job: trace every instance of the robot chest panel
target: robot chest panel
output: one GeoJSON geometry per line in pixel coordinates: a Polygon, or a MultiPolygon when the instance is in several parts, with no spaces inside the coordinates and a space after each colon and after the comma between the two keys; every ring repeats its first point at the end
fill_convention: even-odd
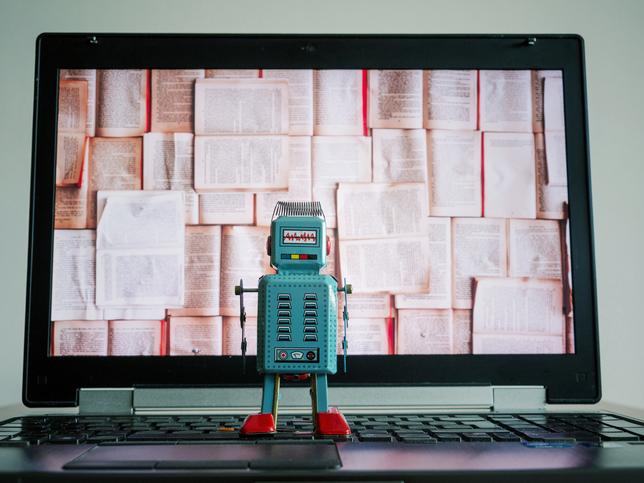
{"type": "Polygon", "coordinates": [[[283,372],[313,372],[320,371],[327,372],[334,369],[336,357],[337,303],[336,289],[323,277],[313,277],[306,281],[299,277],[290,281],[284,278],[266,282],[260,317],[263,321],[263,328],[259,343],[263,345],[263,349],[265,369],[283,372]]]}

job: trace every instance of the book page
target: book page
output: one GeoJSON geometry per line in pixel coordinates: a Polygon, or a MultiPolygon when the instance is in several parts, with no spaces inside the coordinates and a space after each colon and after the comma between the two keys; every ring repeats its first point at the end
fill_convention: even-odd
{"type": "Polygon", "coordinates": [[[423,70],[368,70],[369,98],[369,128],[392,128],[419,129],[423,127],[423,70]]]}
{"type": "Polygon", "coordinates": [[[98,192],[98,212],[96,274],[96,305],[101,306],[146,306],[181,307],[184,302],[184,248],[183,193],[175,191],[139,191],[111,192],[98,192]]]}
{"type": "Polygon", "coordinates": [[[532,120],[533,116],[531,70],[480,70],[480,130],[485,131],[524,132],[532,132],[532,120]]]}
{"type": "Polygon", "coordinates": [[[313,136],[312,141],[312,193],[313,201],[320,201],[326,218],[328,228],[336,228],[336,196],[337,184],[341,182],[371,182],[372,178],[371,159],[371,138],[362,136],[313,136]]]}
{"type": "Polygon", "coordinates": [[[429,290],[429,249],[426,236],[421,237],[392,238],[373,240],[341,240],[339,245],[341,277],[351,283],[355,293],[370,293],[383,292],[406,293],[423,293],[429,290]]]}
{"type": "Polygon", "coordinates": [[[530,133],[487,133],[483,134],[484,154],[484,217],[513,218],[536,218],[536,169],[534,135],[530,133]]]}
{"type": "Polygon", "coordinates": [[[548,186],[557,186],[567,188],[567,169],[566,156],[565,131],[552,131],[546,130],[544,134],[546,167],[547,182],[548,186]]]}
{"type": "Polygon", "coordinates": [[[562,78],[562,70],[533,70],[531,74],[532,81],[533,109],[533,131],[536,133],[542,133],[544,130],[544,113],[543,109],[544,105],[544,80],[547,78],[562,78]]]}
{"type": "Polygon", "coordinates": [[[426,133],[424,129],[372,129],[373,143],[373,181],[393,183],[402,182],[425,182],[427,178],[426,171],[427,148],[426,133]]]}
{"type": "Polygon", "coordinates": [[[450,308],[452,304],[451,261],[451,219],[431,217],[426,219],[428,227],[429,243],[429,289],[428,293],[408,294],[395,294],[395,306],[399,309],[421,309],[450,308]]]}
{"type": "Polygon", "coordinates": [[[254,216],[254,194],[251,192],[214,192],[210,193],[198,193],[199,211],[199,224],[206,225],[236,225],[253,224],[254,216]]]}
{"type": "Polygon", "coordinates": [[[51,355],[56,356],[108,356],[108,322],[104,320],[86,321],[88,320],[70,320],[68,321],[54,321],[52,324],[52,332],[51,355]]]}
{"type": "Polygon", "coordinates": [[[185,212],[184,217],[186,224],[199,224],[199,214],[198,197],[193,188],[193,135],[189,133],[159,133],[153,132],[144,134],[143,141],[143,190],[179,190],[184,192],[185,212]]]}
{"type": "Polygon", "coordinates": [[[260,78],[260,70],[256,69],[205,69],[205,78],[216,78],[235,79],[260,78]]]}
{"type": "Polygon", "coordinates": [[[88,193],[89,189],[88,174],[89,143],[87,141],[85,144],[83,165],[80,186],[72,186],[56,187],[54,229],[83,229],[87,227],[88,193]]]}
{"type": "Polygon", "coordinates": [[[396,342],[396,354],[452,354],[452,311],[448,309],[405,310],[398,310],[396,342]]]}
{"type": "Polygon", "coordinates": [[[313,74],[314,120],[313,128],[315,136],[332,135],[366,135],[366,110],[364,104],[364,86],[362,70],[326,70],[315,70],[313,74]]]}
{"type": "Polygon", "coordinates": [[[502,278],[476,278],[476,292],[473,310],[473,353],[565,353],[564,317],[562,309],[562,285],[558,280],[502,278]]]}
{"type": "Polygon", "coordinates": [[[194,186],[197,191],[240,190],[286,190],[288,186],[289,156],[289,136],[196,136],[194,150],[194,186]]]}
{"type": "Polygon", "coordinates": [[[507,251],[506,232],[506,220],[502,219],[468,218],[453,218],[452,226],[452,308],[467,309],[472,309],[473,285],[474,277],[486,276],[491,277],[504,277],[507,273],[507,266],[506,255],[507,251]]]}
{"type": "Polygon", "coordinates": [[[88,86],[85,80],[61,80],[59,86],[56,155],[56,186],[80,185],[83,168],[83,163],[86,139],[88,86]]]}
{"type": "Polygon", "coordinates": [[[151,69],[151,130],[157,132],[193,132],[194,88],[196,79],[203,79],[205,74],[204,69],[151,69]]]}
{"type": "Polygon", "coordinates": [[[510,219],[508,223],[508,231],[509,257],[508,264],[510,277],[527,277],[561,279],[562,275],[562,243],[559,222],[554,220],[530,220],[510,219]]]}
{"type": "Polygon", "coordinates": [[[96,230],[60,230],[56,229],[54,233],[54,256],[52,288],[52,301],[51,314],[52,320],[99,320],[122,319],[139,319],[143,317],[154,319],[160,319],[165,317],[165,307],[118,307],[100,308],[95,305],[96,261],[96,230]]]}
{"type": "Polygon", "coordinates": [[[222,355],[222,317],[179,317],[171,316],[168,321],[169,339],[169,356],[186,355],[222,355]]]}
{"type": "Polygon", "coordinates": [[[87,82],[87,108],[86,131],[86,136],[95,137],[96,105],[96,69],[60,69],[60,80],[81,80],[87,82]]]}
{"type": "Polygon", "coordinates": [[[294,136],[309,136],[313,135],[313,70],[309,69],[265,69],[263,72],[263,78],[268,79],[284,79],[288,81],[289,130],[289,135],[294,136]]]}
{"type": "Polygon", "coordinates": [[[425,187],[424,183],[378,184],[354,184],[340,183],[337,192],[337,215],[338,235],[341,240],[415,236],[427,234],[426,218],[428,214],[425,187]]]}
{"type": "Polygon", "coordinates": [[[552,336],[532,335],[528,336],[514,335],[503,335],[475,334],[473,337],[473,354],[558,354],[565,353],[561,336],[552,336]]]}
{"type": "Polygon", "coordinates": [[[185,226],[185,257],[184,261],[185,271],[184,277],[185,281],[183,308],[174,308],[168,309],[168,315],[185,316],[196,316],[219,315],[220,296],[219,292],[220,276],[221,241],[221,226],[185,226]]]}
{"type": "MultiPolygon", "coordinates": [[[[355,318],[351,317],[349,321],[347,329],[347,355],[389,355],[394,353],[392,334],[393,319],[379,318],[355,318]]],[[[341,318],[338,319],[337,338],[337,352],[339,356],[343,355],[342,341],[343,339],[343,323],[341,318]]]]}
{"type": "Polygon", "coordinates": [[[563,83],[561,78],[545,78],[544,83],[544,136],[546,152],[547,176],[548,185],[555,186],[567,186],[567,171],[566,156],[565,133],[564,110],[563,83]]]}
{"type": "Polygon", "coordinates": [[[311,185],[312,181],[311,166],[311,137],[305,136],[289,136],[288,140],[289,146],[289,161],[288,184],[288,191],[260,192],[256,193],[255,197],[256,203],[256,224],[259,226],[270,226],[273,211],[278,201],[311,201],[312,197],[312,190],[311,185]]]}
{"type": "Polygon", "coordinates": [[[425,129],[470,130],[475,130],[477,126],[478,105],[477,70],[425,70],[424,75],[424,103],[425,107],[423,119],[425,129]]]}
{"type": "Polygon", "coordinates": [[[429,197],[429,208],[431,216],[481,216],[482,212],[481,144],[481,133],[477,131],[460,131],[432,130],[427,132],[427,168],[429,183],[428,191],[429,197]]]}
{"type": "MultiPolygon", "coordinates": [[[[263,227],[225,226],[222,232],[222,246],[220,296],[220,315],[239,317],[240,303],[239,296],[235,295],[234,288],[243,278],[245,287],[256,288],[260,277],[265,274],[274,273],[270,265],[270,259],[266,252],[266,242],[271,230],[263,227]]],[[[257,294],[244,294],[244,301],[247,315],[254,318],[257,314],[257,294]]]]}
{"type": "MultiPolygon", "coordinates": [[[[389,318],[393,317],[393,309],[391,301],[392,296],[388,293],[351,293],[349,297],[348,311],[350,319],[354,317],[359,318],[389,318]]],[[[338,292],[338,319],[342,320],[342,315],[345,297],[343,292],[338,292]]],[[[348,279],[347,283],[351,283],[348,279]]],[[[341,285],[344,285],[343,280],[341,285]]]]}
{"type": "MultiPolygon", "coordinates": [[[[241,349],[242,335],[240,321],[239,317],[230,316],[232,317],[223,317],[223,349],[222,354],[226,356],[231,356],[236,355],[241,356],[241,349]]],[[[257,354],[257,317],[247,317],[245,324],[245,335],[247,343],[246,355],[253,356],[257,354]]]]}
{"type": "Polygon", "coordinates": [[[142,138],[91,138],[89,154],[89,184],[87,210],[87,227],[96,228],[96,193],[100,190],[140,190],[142,185],[142,138]]]}
{"type": "Polygon", "coordinates": [[[57,137],[56,156],[56,187],[69,186],[79,186],[81,182],[82,172],[84,167],[83,164],[86,141],[85,133],[59,133],[57,137]]]}
{"type": "Polygon", "coordinates": [[[195,113],[194,126],[196,135],[228,135],[251,134],[255,135],[288,134],[289,130],[288,89],[288,80],[242,79],[199,79],[195,85],[195,113]]]}
{"type": "Polygon", "coordinates": [[[97,70],[96,136],[109,137],[117,137],[140,136],[145,132],[147,116],[147,70],[108,69],[110,70],[97,70]]]}
{"type": "Polygon", "coordinates": [[[165,321],[161,320],[111,320],[109,323],[108,340],[109,348],[109,355],[114,356],[154,356],[165,355],[166,350],[165,343],[165,333],[164,329],[165,321]]]}
{"type": "Polygon", "coordinates": [[[565,219],[565,213],[564,206],[567,202],[567,186],[548,185],[546,158],[546,153],[543,134],[535,134],[536,181],[537,187],[537,217],[547,219],[565,219]]]}
{"type": "Polygon", "coordinates": [[[103,313],[95,304],[95,244],[96,232],[92,230],[55,230],[54,233],[51,319],[56,321],[67,320],[103,320],[103,313]]]}
{"type": "Polygon", "coordinates": [[[456,310],[452,310],[452,354],[472,354],[472,310],[456,310]]]}

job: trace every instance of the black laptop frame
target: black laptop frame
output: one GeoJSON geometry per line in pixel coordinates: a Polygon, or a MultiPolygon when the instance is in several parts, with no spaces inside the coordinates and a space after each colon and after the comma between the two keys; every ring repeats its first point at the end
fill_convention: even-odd
{"type": "Polygon", "coordinates": [[[244,376],[239,357],[49,357],[54,203],[58,69],[65,68],[255,68],[499,69],[563,69],[570,210],[570,225],[575,324],[575,354],[552,355],[478,355],[348,356],[348,374],[339,373],[330,378],[331,385],[545,385],[548,403],[593,403],[600,399],[599,357],[587,119],[583,38],[573,35],[214,35],[98,34],[42,34],[36,41],[36,55],[26,314],[23,401],[27,406],[75,406],[80,387],[211,386],[257,386],[261,381],[254,371],[255,359],[250,356],[244,376]]]}

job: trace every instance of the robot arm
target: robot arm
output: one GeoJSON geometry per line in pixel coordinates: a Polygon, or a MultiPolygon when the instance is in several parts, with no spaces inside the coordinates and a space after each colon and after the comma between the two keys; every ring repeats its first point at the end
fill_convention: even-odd
{"type": "Polygon", "coordinates": [[[346,374],[346,361],[347,355],[348,343],[346,335],[347,331],[349,318],[348,311],[348,295],[352,293],[352,285],[346,283],[346,279],[344,279],[344,287],[338,288],[338,292],[344,292],[345,296],[344,298],[343,317],[343,339],[342,343],[343,353],[343,369],[346,374]]]}
{"type": "Polygon", "coordinates": [[[243,297],[244,292],[258,292],[257,288],[252,289],[248,288],[244,288],[243,283],[243,279],[240,279],[240,284],[237,286],[235,286],[235,295],[240,296],[240,321],[242,336],[241,346],[242,362],[242,371],[245,375],[246,362],[246,358],[247,342],[245,332],[246,313],[244,304],[243,297]]]}

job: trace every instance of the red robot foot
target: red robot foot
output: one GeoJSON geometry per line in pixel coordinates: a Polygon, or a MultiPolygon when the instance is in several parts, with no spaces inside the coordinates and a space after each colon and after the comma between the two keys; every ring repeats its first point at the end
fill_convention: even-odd
{"type": "Polygon", "coordinates": [[[276,432],[276,426],[272,413],[261,413],[259,414],[249,415],[245,420],[240,429],[240,435],[271,434],[276,432]]]}
{"type": "Polygon", "coordinates": [[[351,434],[351,430],[346,420],[337,408],[331,408],[326,412],[320,412],[316,414],[316,433],[320,435],[337,436],[347,436],[351,434]]]}

